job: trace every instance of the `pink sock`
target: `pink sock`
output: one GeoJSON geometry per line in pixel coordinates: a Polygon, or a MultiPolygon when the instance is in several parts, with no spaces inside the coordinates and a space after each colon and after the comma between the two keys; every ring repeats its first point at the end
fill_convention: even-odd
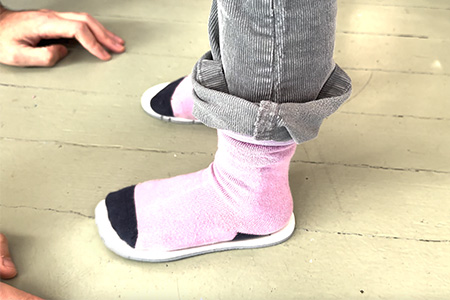
{"type": "Polygon", "coordinates": [[[172,96],[171,103],[172,110],[175,117],[196,120],[196,118],[192,115],[193,105],[193,93],[192,80],[190,75],[181,81],[175,90],[172,96]]]}
{"type": "Polygon", "coordinates": [[[167,179],[147,181],[136,186],[134,193],[138,236],[135,248],[167,251],[187,248],[233,240],[238,233],[258,235],[268,235],[281,229],[289,222],[293,209],[293,204],[288,181],[288,172],[290,160],[297,146],[293,143],[277,146],[258,145],[239,141],[229,136],[222,131],[218,131],[218,150],[213,163],[207,168],[198,172],[167,179]]]}

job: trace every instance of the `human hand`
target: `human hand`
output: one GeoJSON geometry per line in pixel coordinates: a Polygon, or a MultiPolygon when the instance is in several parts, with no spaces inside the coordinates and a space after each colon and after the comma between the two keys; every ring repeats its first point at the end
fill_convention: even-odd
{"type": "Polygon", "coordinates": [[[14,277],[17,275],[17,271],[15,266],[11,258],[11,256],[9,250],[7,238],[1,233],[0,234],[0,278],[3,279],[9,279],[14,277]]]}
{"type": "MultiPolygon", "coordinates": [[[[9,279],[15,277],[17,273],[14,263],[12,261],[11,256],[9,251],[8,242],[5,236],[0,233],[0,275],[1,279],[9,279]]],[[[41,300],[43,299],[38,297],[17,289],[13,287],[2,282],[0,282],[0,300],[16,299],[37,300],[41,300]]]]}
{"type": "Polygon", "coordinates": [[[98,21],[86,13],[62,12],[57,12],[49,10],[29,11],[5,11],[0,13],[0,63],[16,66],[42,66],[47,67],[52,66],[68,54],[67,48],[62,45],[52,45],[44,47],[36,47],[41,40],[46,39],[73,38],[79,41],[80,44],[92,54],[102,60],[108,60],[112,57],[104,48],[116,53],[122,53],[125,49],[123,40],[109,31],[98,21]]]}

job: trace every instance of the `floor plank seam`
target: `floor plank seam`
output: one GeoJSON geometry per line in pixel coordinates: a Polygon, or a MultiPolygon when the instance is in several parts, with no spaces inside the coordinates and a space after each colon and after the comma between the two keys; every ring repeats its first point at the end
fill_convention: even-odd
{"type": "MultiPolygon", "coordinates": [[[[200,155],[213,156],[215,153],[201,152],[188,152],[164,150],[152,149],[148,148],[130,147],[119,145],[110,145],[88,144],[69,142],[54,140],[38,140],[4,137],[0,137],[0,141],[3,140],[7,141],[30,142],[44,144],[65,145],[74,147],[91,148],[108,149],[128,151],[143,152],[162,154],[185,155],[200,155]]],[[[291,160],[292,164],[297,164],[299,163],[306,164],[349,167],[354,168],[363,168],[390,171],[417,173],[422,172],[440,174],[450,174],[450,171],[418,168],[409,168],[395,167],[381,166],[366,164],[358,164],[338,163],[321,161],[291,160]]]]}
{"type": "MultiPolygon", "coordinates": [[[[159,53],[149,53],[134,51],[127,51],[127,55],[128,54],[143,56],[152,56],[156,58],[163,57],[170,58],[185,59],[189,59],[193,61],[192,65],[194,65],[199,58],[199,56],[197,56],[191,55],[193,56],[185,55],[180,55],[164,53],[165,54],[159,53]]],[[[204,52],[208,51],[206,50],[206,48],[204,52]]]]}
{"type": "Polygon", "coordinates": [[[61,210],[50,208],[41,208],[29,206],[11,206],[3,204],[0,204],[0,207],[10,209],[29,209],[39,211],[47,211],[66,214],[71,214],[76,215],[90,219],[94,219],[94,216],[86,215],[82,213],[76,211],[70,210],[61,210]]]}
{"type": "Polygon", "coordinates": [[[306,228],[297,228],[301,230],[301,231],[318,233],[333,234],[347,236],[368,237],[373,238],[377,238],[393,240],[415,241],[419,242],[430,243],[450,243],[450,240],[442,239],[431,239],[415,238],[401,237],[384,235],[366,234],[356,233],[346,232],[332,231],[318,230],[314,230],[306,228]]]}
{"type": "Polygon", "coordinates": [[[186,155],[201,155],[212,156],[214,153],[202,152],[189,152],[166,150],[162,150],[147,148],[135,147],[131,147],[120,145],[111,145],[89,144],[72,142],[55,140],[40,140],[28,139],[5,137],[0,137],[0,141],[30,142],[34,143],[45,144],[63,145],[75,147],[90,148],[110,149],[128,151],[141,152],[145,152],[161,154],[186,155]]]}
{"type": "Polygon", "coordinates": [[[123,97],[131,98],[140,99],[140,95],[134,94],[127,94],[113,93],[105,92],[90,90],[86,90],[62,88],[51,87],[39,86],[19,85],[15,84],[0,82],[0,86],[4,87],[8,87],[22,89],[32,89],[43,90],[58,91],[62,91],[82,94],[85,95],[89,94],[98,95],[116,96],[123,97]]]}
{"type": "MultiPolygon", "coordinates": [[[[428,36],[424,35],[404,34],[381,33],[369,32],[365,32],[347,31],[337,31],[336,33],[346,34],[357,35],[379,36],[384,37],[389,37],[404,38],[423,39],[433,39],[428,36]]],[[[435,39],[442,40],[441,38],[437,38],[435,39]]]]}
{"type": "MultiPolygon", "coordinates": [[[[366,234],[346,232],[334,231],[314,230],[306,228],[297,228],[301,230],[301,231],[318,233],[333,234],[347,236],[351,236],[366,237],[387,239],[394,240],[402,240],[422,242],[431,243],[450,243],[450,240],[433,239],[413,238],[393,236],[384,235],[366,234]]],[[[70,210],[60,210],[52,208],[41,208],[29,206],[12,206],[1,204],[0,203],[0,207],[10,209],[29,209],[39,211],[47,211],[66,214],[71,214],[80,216],[86,218],[90,219],[94,219],[94,216],[86,215],[82,213],[76,211],[70,210]]]]}
{"type": "MultiPolygon", "coordinates": [[[[207,23],[208,19],[206,16],[204,21],[197,21],[178,19],[170,19],[170,20],[158,18],[148,17],[131,16],[123,15],[106,15],[92,14],[93,17],[100,20],[107,18],[112,19],[128,20],[133,21],[147,22],[156,23],[162,23],[166,25],[168,24],[166,23],[175,24],[183,24],[181,25],[190,24],[199,25],[203,26],[207,23]]],[[[205,38],[207,38],[207,35],[205,35],[205,38]]]]}
{"type": "Polygon", "coordinates": [[[450,77],[450,73],[437,73],[433,72],[415,71],[407,70],[409,71],[403,70],[392,70],[376,68],[364,68],[352,67],[340,65],[344,70],[351,71],[358,71],[375,72],[396,73],[402,74],[417,75],[441,76],[450,77]]]}
{"type": "Polygon", "coordinates": [[[413,115],[397,114],[392,115],[388,114],[367,113],[362,112],[340,111],[339,111],[336,113],[345,114],[360,115],[372,117],[380,117],[401,118],[408,118],[420,120],[441,121],[450,121],[450,118],[442,117],[433,117],[417,116],[413,115]]]}
{"type": "Polygon", "coordinates": [[[403,8],[408,9],[406,8],[421,9],[440,10],[450,10],[450,7],[437,7],[425,6],[421,6],[415,5],[417,6],[402,5],[388,4],[374,3],[362,2],[344,1],[340,1],[338,2],[342,4],[353,5],[357,4],[358,5],[374,6],[387,7],[396,7],[403,8]]]}
{"type": "Polygon", "coordinates": [[[415,168],[408,168],[394,167],[380,166],[365,164],[353,164],[343,163],[323,162],[315,161],[297,160],[293,160],[292,163],[298,163],[318,165],[337,166],[349,167],[354,168],[364,168],[382,170],[391,171],[406,172],[417,173],[421,172],[441,174],[450,174],[450,171],[415,168]]]}

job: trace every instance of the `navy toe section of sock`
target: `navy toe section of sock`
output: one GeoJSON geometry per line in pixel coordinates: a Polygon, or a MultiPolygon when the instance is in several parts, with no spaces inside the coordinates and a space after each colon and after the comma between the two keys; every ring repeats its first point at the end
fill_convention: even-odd
{"type": "Polygon", "coordinates": [[[112,226],[122,240],[123,240],[129,245],[134,248],[135,246],[138,234],[137,227],[137,221],[134,197],[134,192],[135,186],[131,186],[109,194],[108,195],[105,200],[109,219],[112,226]]]}
{"type": "Polygon", "coordinates": [[[169,84],[157,94],[150,100],[150,105],[153,110],[157,113],[163,116],[174,117],[173,111],[171,105],[171,100],[176,88],[184,78],[184,77],[169,84]]]}

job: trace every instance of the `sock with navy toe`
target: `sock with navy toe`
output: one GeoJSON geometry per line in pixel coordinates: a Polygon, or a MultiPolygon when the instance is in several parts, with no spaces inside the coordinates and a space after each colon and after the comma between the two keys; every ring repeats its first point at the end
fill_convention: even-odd
{"type": "Polygon", "coordinates": [[[250,138],[243,137],[218,130],[218,149],[213,163],[207,168],[197,172],[166,179],[152,180],[109,194],[106,199],[106,205],[110,222],[120,238],[133,248],[141,250],[149,250],[168,251],[195,247],[233,240],[238,234],[265,235],[274,233],[286,226],[292,214],[293,204],[288,179],[289,164],[297,145],[292,142],[263,142],[258,144],[250,138]]]}
{"type": "Polygon", "coordinates": [[[167,117],[175,117],[190,120],[198,120],[192,115],[193,107],[193,93],[192,80],[190,76],[188,76],[172,82],[165,87],[154,96],[150,101],[151,108],[160,115],[167,117]]]}

